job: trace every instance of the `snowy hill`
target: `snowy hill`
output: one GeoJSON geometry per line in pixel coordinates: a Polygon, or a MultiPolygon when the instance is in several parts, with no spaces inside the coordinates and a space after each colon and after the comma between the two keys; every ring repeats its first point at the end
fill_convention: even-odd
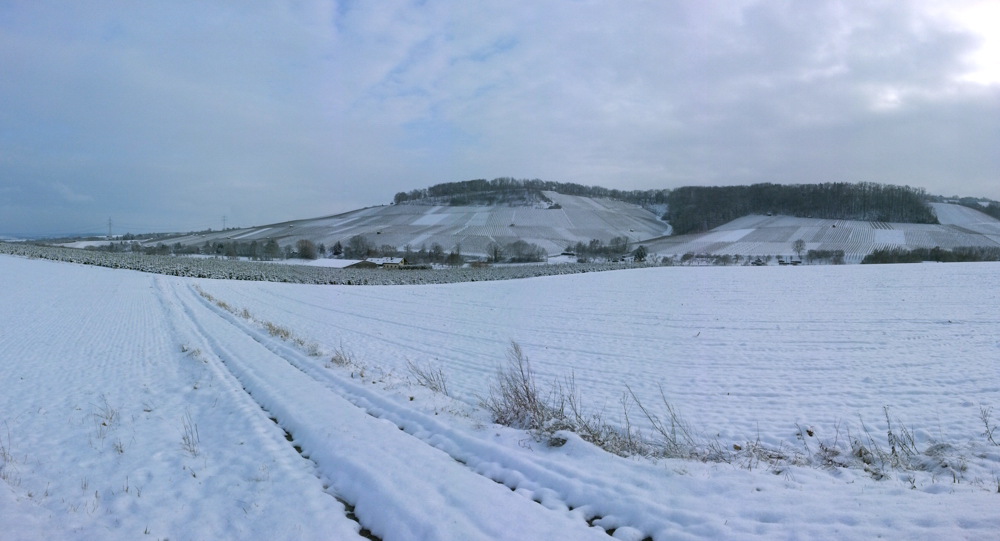
{"type": "Polygon", "coordinates": [[[933,203],[933,207],[941,224],[920,224],[873,222],[754,215],[742,217],[705,233],[657,238],[646,243],[652,253],[679,255],[687,253],[740,255],[744,256],[793,255],[792,244],[800,239],[805,242],[806,250],[844,250],[847,262],[857,262],[876,249],[901,247],[906,249],[939,247],[949,249],[966,246],[1000,247],[1000,221],[973,209],[953,204],[933,203]]]}
{"type": "Polygon", "coordinates": [[[444,206],[392,205],[368,208],[333,216],[274,224],[260,227],[158,239],[151,242],[178,243],[185,245],[232,241],[248,242],[275,239],[282,247],[303,238],[330,246],[339,241],[343,244],[353,235],[364,235],[377,246],[390,245],[400,249],[409,244],[416,250],[422,245],[440,244],[447,250],[460,243],[463,253],[483,255],[491,242],[506,244],[516,240],[522,240],[539,245],[551,255],[560,253],[569,244],[597,239],[606,242],[614,237],[625,236],[634,242],[661,236],[669,232],[669,226],[654,214],[640,206],[609,199],[599,199],[544,192],[556,208],[489,206],[444,206]]]}
{"type": "Polygon", "coordinates": [[[1000,247],[1000,220],[962,205],[943,203],[930,203],[941,224],[897,223],[754,215],[744,216],[704,233],[671,236],[671,226],[643,207],[616,200],[567,195],[547,191],[542,193],[553,202],[551,207],[509,206],[434,206],[409,204],[372,207],[332,216],[241,229],[159,238],[145,242],[152,245],[157,243],[191,245],[222,242],[264,242],[274,238],[281,246],[294,245],[300,238],[330,246],[361,234],[376,246],[389,245],[400,251],[409,244],[414,250],[437,243],[448,251],[458,244],[467,255],[485,255],[491,243],[507,244],[519,239],[539,245],[552,255],[562,252],[567,245],[598,239],[606,242],[615,237],[627,237],[632,245],[645,244],[650,252],[661,255],[703,254],[753,256],[792,256],[792,243],[802,239],[806,250],[843,251],[847,262],[858,262],[874,250],[890,248],[915,248],[1000,247]]]}

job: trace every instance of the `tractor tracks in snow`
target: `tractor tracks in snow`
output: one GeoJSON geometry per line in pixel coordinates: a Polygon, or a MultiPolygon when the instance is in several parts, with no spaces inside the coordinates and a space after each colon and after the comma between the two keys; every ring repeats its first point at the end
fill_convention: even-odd
{"type": "Polygon", "coordinates": [[[335,395],[344,399],[369,416],[385,421],[424,445],[441,451],[473,473],[500,485],[554,512],[567,513],[581,523],[600,526],[602,531],[612,536],[618,528],[628,528],[636,540],[652,539],[654,533],[672,531],[685,517],[678,518],[674,510],[651,501],[627,481],[609,485],[608,476],[589,472],[563,463],[558,458],[540,459],[468,434],[431,415],[419,412],[384,395],[376,390],[340,375],[336,371],[325,368],[319,359],[308,355],[289,343],[270,336],[265,330],[195,294],[200,303],[241,333],[258,343],[282,361],[335,395]]]}
{"type": "Polygon", "coordinates": [[[284,430],[289,444],[312,462],[327,491],[345,503],[345,514],[373,535],[386,540],[411,538],[434,539],[606,539],[604,528],[593,527],[594,514],[559,503],[558,492],[518,490],[523,474],[503,468],[500,475],[488,476],[468,464],[483,463],[464,452],[452,442],[445,424],[429,425],[418,412],[392,411],[390,402],[354,389],[346,382],[316,378],[305,355],[206,300],[183,281],[171,280],[169,286],[191,327],[219,367],[227,372],[264,413],[284,430]],[[427,427],[444,432],[436,438],[427,427]]]}
{"type": "MultiPolygon", "coordinates": [[[[224,356],[220,356],[214,349],[215,345],[208,335],[204,334],[204,329],[194,318],[189,305],[178,296],[175,284],[165,284],[166,280],[158,278],[154,281],[158,299],[169,319],[172,333],[181,340],[187,350],[192,351],[195,358],[205,363],[227,390],[237,395],[237,402],[242,403],[241,412],[249,417],[268,418],[283,434],[285,440],[307,464],[305,469],[321,483],[323,492],[342,504],[345,520],[353,522],[353,527],[341,524],[329,533],[340,536],[347,535],[352,528],[361,538],[372,540],[380,540],[360,523],[354,513],[354,506],[331,491],[329,482],[318,469],[317,464],[307,456],[288,430],[282,427],[278,420],[267,408],[254,398],[253,394],[232,372],[227,365],[224,356]]],[[[272,453],[288,456],[287,453],[280,453],[280,438],[272,438],[265,444],[272,453]]],[[[263,433],[271,432],[266,422],[258,423],[263,433]]]]}

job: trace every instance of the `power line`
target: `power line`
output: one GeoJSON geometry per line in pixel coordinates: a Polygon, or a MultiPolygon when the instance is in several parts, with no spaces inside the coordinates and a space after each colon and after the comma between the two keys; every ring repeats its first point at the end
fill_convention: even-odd
{"type": "MultiPolygon", "coordinates": [[[[46,228],[40,228],[21,232],[14,236],[21,238],[48,238],[71,237],[101,237],[106,235],[113,238],[113,231],[116,226],[122,234],[129,233],[137,234],[152,233],[163,233],[168,234],[204,231],[213,229],[220,224],[207,221],[190,223],[174,224],[141,223],[123,220],[114,221],[110,216],[101,226],[94,223],[76,228],[69,226],[46,228]]],[[[228,227],[228,215],[223,215],[223,231],[228,227]]]]}

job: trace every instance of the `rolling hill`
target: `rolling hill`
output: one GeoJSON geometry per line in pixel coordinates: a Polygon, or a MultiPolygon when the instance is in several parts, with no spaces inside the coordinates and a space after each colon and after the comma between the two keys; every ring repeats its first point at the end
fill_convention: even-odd
{"type": "Polygon", "coordinates": [[[503,245],[519,240],[538,245],[550,255],[561,253],[568,246],[597,239],[605,243],[622,236],[633,246],[643,243],[651,254],[674,256],[689,254],[756,256],[792,256],[794,241],[805,241],[805,250],[844,252],[845,262],[859,262],[874,250],[927,248],[1000,247],[1000,220],[970,207],[946,202],[928,202],[919,189],[876,184],[772,185],[679,188],[675,190],[624,191],[532,180],[497,179],[448,183],[396,195],[394,203],[341,214],[240,229],[191,233],[150,239],[141,243],[192,246],[276,241],[281,247],[294,246],[301,238],[331,247],[338,242],[346,246],[353,236],[362,236],[383,252],[404,251],[408,245],[414,252],[438,244],[447,252],[459,247],[464,255],[485,256],[491,243],[503,245]]]}
{"type": "Polygon", "coordinates": [[[866,255],[877,249],[892,248],[939,248],[950,249],[966,246],[1000,247],[1000,221],[968,207],[945,203],[930,203],[941,224],[892,223],[757,215],[744,216],[704,233],[661,237],[645,242],[651,252],[663,255],[681,255],[686,253],[751,256],[782,255],[787,257],[793,254],[792,243],[800,239],[806,243],[806,250],[843,250],[847,262],[858,262],[866,255]]]}
{"type": "Polygon", "coordinates": [[[435,206],[402,204],[366,208],[337,215],[268,225],[259,227],[160,238],[148,242],[189,245],[234,241],[247,242],[274,239],[282,246],[296,243],[300,238],[331,246],[339,240],[344,245],[353,235],[363,235],[377,246],[390,245],[400,249],[409,244],[415,251],[422,245],[441,244],[447,251],[459,244],[464,254],[484,255],[491,242],[506,244],[516,240],[522,240],[539,245],[550,254],[559,254],[569,244],[597,239],[606,242],[615,237],[626,236],[634,243],[668,234],[671,228],[652,212],[637,205],[616,200],[567,195],[546,191],[544,195],[553,202],[552,207],[541,208],[526,206],[435,206]]]}

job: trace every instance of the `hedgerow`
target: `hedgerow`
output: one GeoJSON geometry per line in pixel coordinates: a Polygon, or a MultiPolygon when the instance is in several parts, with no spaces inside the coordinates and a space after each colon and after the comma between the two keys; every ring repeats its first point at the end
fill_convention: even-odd
{"type": "Polygon", "coordinates": [[[648,266],[644,263],[602,263],[546,265],[489,266],[474,268],[463,267],[444,269],[345,269],[279,264],[218,258],[193,258],[181,256],[149,255],[136,252],[104,252],[28,244],[0,242],[0,254],[67,262],[184,277],[315,284],[358,285],[404,285],[506,280],[542,276],[595,272],[648,266]]]}

